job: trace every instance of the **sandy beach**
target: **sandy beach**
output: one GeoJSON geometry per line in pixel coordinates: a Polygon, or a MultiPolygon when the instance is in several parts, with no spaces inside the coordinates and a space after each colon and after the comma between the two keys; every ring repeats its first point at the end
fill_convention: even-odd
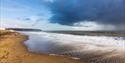
{"type": "Polygon", "coordinates": [[[21,33],[14,31],[10,30],[12,31],[4,30],[0,30],[0,63],[125,63],[124,57],[125,59],[124,48],[124,38],[118,38],[118,36],[116,41],[113,37],[108,37],[108,41],[106,37],[102,37],[88,36],[78,36],[74,35],[60,34],[41,32],[21,32],[21,33]],[[74,39],[69,39],[72,38],[74,39]],[[101,42],[100,40],[101,38],[101,42]],[[94,40],[94,44],[93,42],[94,40]],[[108,42],[105,42],[106,41],[108,42]]]}
{"type": "Polygon", "coordinates": [[[2,30],[0,30],[0,63],[85,63],[87,62],[72,59],[70,58],[58,56],[53,56],[45,54],[39,54],[28,52],[28,51],[24,44],[22,43],[28,39],[28,37],[17,32],[13,32],[2,30]]]}

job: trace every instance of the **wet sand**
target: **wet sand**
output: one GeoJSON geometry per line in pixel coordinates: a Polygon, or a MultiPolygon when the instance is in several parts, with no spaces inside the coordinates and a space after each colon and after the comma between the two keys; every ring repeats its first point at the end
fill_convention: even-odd
{"type": "Polygon", "coordinates": [[[27,40],[28,38],[28,37],[17,32],[13,32],[2,30],[0,30],[0,63],[86,63],[86,62],[78,60],[73,59],[66,57],[59,56],[55,56],[44,54],[39,54],[28,52],[27,48],[24,46],[23,42],[27,40]]]}

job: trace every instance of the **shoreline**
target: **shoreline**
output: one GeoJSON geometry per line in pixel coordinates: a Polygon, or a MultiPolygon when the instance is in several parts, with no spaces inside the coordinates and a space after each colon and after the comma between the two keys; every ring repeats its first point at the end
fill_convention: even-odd
{"type": "Polygon", "coordinates": [[[116,62],[117,63],[123,63],[125,62],[124,59],[125,58],[124,53],[125,52],[124,49],[124,39],[118,37],[118,40],[115,40],[116,36],[115,38],[111,37],[102,37],[86,36],[81,36],[66,34],[51,33],[45,32],[24,32],[24,34],[28,35],[30,39],[31,40],[26,41],[25,43],[29,51],[36,53],[47,53],[49,54],[54,53],[55,56],[55,54],[64,56],[69,57],[75,57],[76,59],[80,58],[80,60],[85,60],[90,61],[87,63],[92,63],[93,61],[93,63],[97,62],[101,63],[105,62],[112,63],[116,62]],[[77,39],[80,38],[82,39],[77,39]],[[100,40],[101,38],[101,42],[100,40]],[[71,38],[73,39],[70,39],[71,38]],[[105,42],[106,41],[108,42],[105,42]]]}
{"type": "Polygon", "coordinates": [[[62,56],[54,55],[53,54],[49,55],[45,54],[41,54],[33,53],[28,51],[27,48],[23,43],[24,42],[28,39],[28,37],[19,33],[14,31],[12,32],[10,31],[0,30],[0,36],[1,34],[0,39],[0,63],[87,63],[79,60],[77,60],[70,58],[62,56]]]}
{"type": "MultiPolygon", "coordinates": [[[[40,44],[42,39],[38,37],[34,35],[33,36],[28,34],[22,33],[16,31],[10,30],[9,31],[5,30],[0,30],[0,63],[83,63],[100,62],[107,62],[112,63],[116,62],[119,63],[123,63],[125,62],[124,60],[125,56],[124,54],[125,50],[119,47],[118,48],[114,46],[115,47],[109,48],[102,48],[98,50],[94,49],[91,49],[91,47],[89,52],[89,49],[85,49],[84,50],[84,46],[85,48],[89,47],[86,43],[86,45],[84,44],[83,48],[79,50],[82,50],[81,53],[86,53],[84,58],[84,54],[80,54],[80,53],[77,49],[73,51],[69,51],[69,53],[64,53],[64,55],[62,54],[63,55],[57,54],[48,54],[43,52],[39,53],[34,52],[29,50],[27,46],[24,43],[28,41],[28,43],[31,43],[33,47],[34,46],[39,42],[38,38],[39,39],[41,39],[40,40],[40,44]],[[30,39],[30,41],[27,40],[30,39]],[[37,41],[36,42],[36,43],[33,42],[37,41]],[[35,39],[36,37],[37,39],[35,39]],[[88,50],[88,52],[86,51],[88,50]],[[102,50],[102,54],[101,52],[102,50]],[[35,44],[32,44],[33,43],[35,44]],[[108,52],[105,52],[106,51],[108,52]],[[73,56],[70,56],[71,55],[73,56]]],[[[43,36],[44,36],[44,34],[42,35],[41,33],[40,37],[43,36]]],[[[74,38],[77,36],[73,36],[74,38]]],[[[74,47],[77,46],[76,44],[74,47]]],[[[41,43],[40,47],[42,45],[41,43]]],[[[57,34],[56,36],[58,36],[57,34]]],[[[53,37],[52,35],[51,37],[53,37]]],[[[46,41],[45,42],[46,44],[46,41]]]]}

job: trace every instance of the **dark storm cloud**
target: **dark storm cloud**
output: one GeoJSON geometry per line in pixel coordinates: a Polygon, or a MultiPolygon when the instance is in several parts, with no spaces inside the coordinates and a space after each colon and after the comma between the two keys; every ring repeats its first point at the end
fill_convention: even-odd
{"type": "Polygon", "coordinates": [[[52,23],[56,23],[64,25],[71,25],[71,26],[75,23],[85,21],[92,21],[102,24],[107,24],[116,25],[125,24],[125,0],[53,0],[55,1],[49,4],[50,9],[53,14],[53,15],[50,20],[52,23]]]}

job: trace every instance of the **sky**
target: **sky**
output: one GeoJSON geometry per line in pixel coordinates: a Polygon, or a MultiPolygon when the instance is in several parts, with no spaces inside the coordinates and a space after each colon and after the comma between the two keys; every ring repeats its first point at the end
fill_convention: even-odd
{"type": "Polygon", "coordinates": [[[32,28],[36,28],[44,30],[93,30],[91,31],[96,30],[125,30],[125,0],[0,0],[0,25],[1,23],[0,27],[11,27],[32,28]]]}

